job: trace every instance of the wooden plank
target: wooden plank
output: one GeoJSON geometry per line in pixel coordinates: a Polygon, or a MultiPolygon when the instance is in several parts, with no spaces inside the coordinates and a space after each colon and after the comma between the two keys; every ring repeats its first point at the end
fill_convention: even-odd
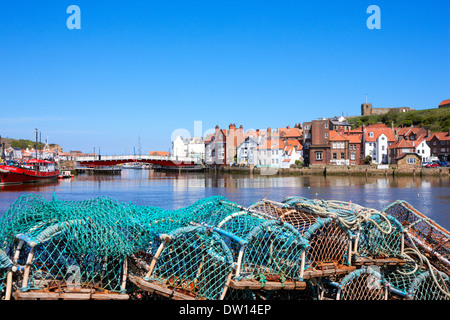
{"type": "Polygon", "coordinates": [[[379,266],[384,265],[404,265],[407,261],[403,259],[393,258],[379,258],[361,257],[357,257],[352,263],[352,265],[360,266],[361,265],[375,265],[379,266]]]}
{"type": "Polygon", "coordinates": [[[143,290],[150,292],[154,292],[163,296],[176,300],[205,300],[204,298],[196,297],[184,294],[172,289],[146,281],[141,278],[131,275],[130,274],[129,278],[133,283],[143,290]]]}
{"type": "Polygon", "coordinates": [[[80,300],[128,300],[130,296],[126,294],[110,293],[98,293],[94,294],[83,292],[77,292],[79,293],[71,292],[47,292],[39,291],[21,292],[20,290],[16,290],[13,297],[17,300],[80,300]]]}
{"type": "Polygon", "coordinates": [[[96,300],[129,300],[129,295],[127,294],[123,294],[113,293],[115,294],[110,293],[106,294],[102,293],[96,293],[91,295],[91,299],[96,300]]]}
{"type": "Polygon", "coordinates": [[[306,283],[302,281],[293,281],[291,280],[283,282],[268,281],[264,283],[264,285],[260,282],[256,280],[243,280],[237,281],[232,279],[230,283],[230,288],[239,289],[244,289],[257,290],[261,289],[270,290],[304,290],[306,287],[306,283]]]}
{"type": "Polygon", "coordinates": [[[308,269],[304,271],[303,278],[306,279],[314,278],[331,276],[333,275],[346,274],[351,272],[355,270],[357,266],[346,266],[342,265],[334,268],[329,268],[325,270],[315,269],[308,269]]]}

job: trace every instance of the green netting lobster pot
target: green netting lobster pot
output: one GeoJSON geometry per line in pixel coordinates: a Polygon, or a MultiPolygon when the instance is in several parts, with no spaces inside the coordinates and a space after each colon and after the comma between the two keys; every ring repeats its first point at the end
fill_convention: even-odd
{"type": "MultiPolygon", "coordinates": [[[[77,297],[71,296],[75,299],[93,299],[100,298],[100,294],[123,294],[120,300],[128,296],[124,294],[126,275],[126,261],[125,256],[116,253],[103,244],[95,241],[91,223],[83,220],[75,220],[57,224],[45,229],[34,237],[24,234],[17,235],[13,263],[20,289],[15,292],[15,299],[63,299],[70,293],[79,293],[77,297]]],[[[108,238],[105,234],[103,241],[108,238]]],[[[116,243],[116,248],[120,245],[116,243]]]]}
{"type": "Polygon", "coordinates": [[[336,297],[336,300],[387,300],[388,296],[388,285],[379,272],[371,267],[363,267],[350,273],[346,276],[336,285],[338,289],[336,297]]]}
{"type": "Polygon", "coordinates": [[[408,293],[413,300],[450,300],[450,281],[449,276],[442,272],[438,271],[426,271],[416,276],[410,285],[408,291],[408,293]]]}
{"type": "Polygon", "coordinates": [[[362,226],[357,238],[355,245],[355,251],[361,256],[365,256],[373,258],[398,257],[403,256],[404,242],[403,228],[396,218],[388,215],[380,214],[375,214],[370,217],[362,226]]]}
{"type": "Polygon", "coordinates": [[[292,225],[279,220],[273,219],[269,220],[259,215],[245,211],[241,211],[228,216],[215,226],[229,235],[221,234],[232,251],[236,267],[236,273],[234,279],[238,281],[243,279],[247,280],[251,280],[255,279],[261,281],[269,277],[274,280],[279,280],[283,281],[283,279],[302,280],[305,261],[305,252],[309,244],[292,225]]]}
{"type": "Polygon", "coordinates": [[[307,267],[317,268],[316,267],[331,263],[339,265],[350,264],[350,255],[349,253],[352,248],[352,234],[342,226],[338,220],[330,218],[323,218],[310,212],[305,212],[295,207],[296,201],[291,201],[287,203],[280,203],[272,201],[264,200],[254,204],[248,208],[274,217],[292,225],[296,228],[309,243],[308,249],[306,253],[307,267]]]}
{"type": "Polygon", "coordinates": [[[169,297],[183,299],[201,298],[215,300],[223,299],[227,288],[227,283],[230,279],[233,265],[231,252],[219,235],[210,229],[200,226],[191,226],[178,229],[166,235],[161,235],[159,239],[159,246],[152,259],[147,275],[142,279],[149,284],[142,287],[149,288],[157,293],[169,297]]]}

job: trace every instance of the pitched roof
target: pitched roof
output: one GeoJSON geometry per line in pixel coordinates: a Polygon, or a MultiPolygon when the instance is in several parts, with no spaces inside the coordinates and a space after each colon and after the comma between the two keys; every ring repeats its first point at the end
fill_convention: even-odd
{"type": "Polygon", "coordinates": [[[293,128],[278,128],[279,133],[280,137],[286,137],[284,138],[295,137],[301,137],[303,133],[304,132],[300,129],[295,127],[293,128]]]}
{"type": "Polygon", "coordinates": [[[284,147],[284,142],[280,139],[276,139],[278,140],[267,140],[261,145],[256,148],[257,149],[261,150],[274,149],[283,149],[284,147]]]}
{"type": "Polygon", "coordinates": [[[148,152],[150,156],[169,156],[169,152],[163,151],[150,151],[148,152]]]}
{"type": "Polygon", "coordinates": [[[408,141],[404,139],[402,139],[398,141],[389,146],[388,149],[406,148],[415,148],[415,147],[412,142],[408,141]]]}
{"type": "Polygon", "coordinates": [[[441,106],[445,105],[450,104],[450,99],[446,99],[448,100],[444,100],[438,105],[441,106]]]}
{"type": "Polygon", "coordinates": [[[396,139],[394,133],[392,129],[383,124],[385,126],[380,126],[376,125],[376,126],[371,125],[364,128],[364,140],[367,142],[374,142],[378,139],[380,135],[384,134],[387,138],[387,140],[392,142],[396,141],[396,139]],[[373,133],[373,137],[369,136],[371,131],[373,133]]]}
{"type": "Polygon", "coordinates": [[[348,141],[349,139],[344,135],[339,132],[331,130],[329,132],[329,141],[348,141]]]}
{"type": "MultiPolygon", "coordinates": [[[[441,141],[448,141],[450,140],[450,136],[448,132],[436,132],[438,133],[433,133],[429,139],[431,140],[435,135],[437,139],[441,141]]],[[[427,141],[429,141],[428,139],[427,141]]]]}
{"type": "Polygon", "coordinates": [[[362,142],[362,135],[358,134],[348,134],[344,136],[347,137],[349,141],[349,143],[353,144],[357,144],[362,142]]]}
{"type": "Polygon", "coordinates": [[[416,154],[418,153],[412,152],[408,152],[406,153],[401,153],[397,158],[396,156],[396,160],[399,160],[403,158],[408,155],[414,155],[418,158],[421,159],[420,155],[416,154]]]}

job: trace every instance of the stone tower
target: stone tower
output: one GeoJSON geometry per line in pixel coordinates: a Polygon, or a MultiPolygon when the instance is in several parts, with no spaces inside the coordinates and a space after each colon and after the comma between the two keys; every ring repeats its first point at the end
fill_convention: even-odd
{"type": "Polygon", "coordinates": [[[372,103],[363,103],[361,106],[361,116],[370,115],[372,114],[372,103]]]}

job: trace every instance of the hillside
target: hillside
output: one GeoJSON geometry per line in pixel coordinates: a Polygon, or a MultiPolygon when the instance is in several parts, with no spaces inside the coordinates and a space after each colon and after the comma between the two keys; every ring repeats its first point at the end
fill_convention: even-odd
{"type": "MultiPolygon", "coordinates": [[[[26,148],[33,149],[35,148],[37,142],[26,139],[24,139],[2,138],[2,143],[5,143],[5,148],[14,147],[26,149],[26,148]]],[[[38,150],[40,150],[44,148],[45,144],[43,143],[38,142],[38,150]]],[[[61,151],[63,149],[62,148],[56,144],[49,144],[49,147],[52,148],[58,147],[61,151]]]]}
{"type": "Polygon", "coordinates": [[[352,129],[359,127],[363,124],[367,125],[370,124],[383,123],[390,127],[393,122],[394,127],[407,126],[422,126],[429,129],[432,133],[437,132],[448,132],[450,125],[450,107],[445,108],[441,108],[418,110],[401,113],[390,112],[386,114],[380,115],[362,116],[349,118],[348,121],[352,125],[352,129]]]}

